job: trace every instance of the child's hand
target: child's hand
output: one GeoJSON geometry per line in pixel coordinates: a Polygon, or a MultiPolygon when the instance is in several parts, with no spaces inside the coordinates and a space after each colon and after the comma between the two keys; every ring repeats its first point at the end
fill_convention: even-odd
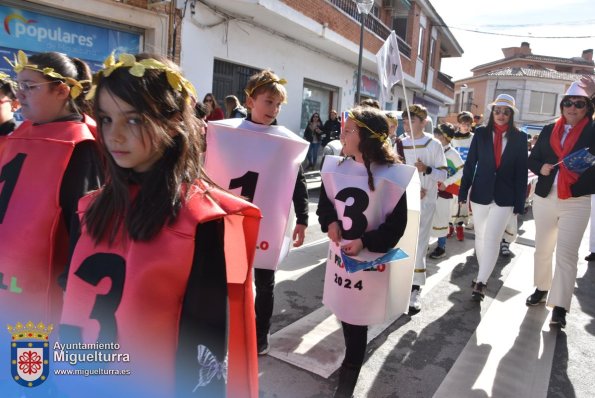
{"type": "Polygon", "coordinates": [[[304,242],[305,237],[305,233],[307,226],[302,224],[296,224],[296,225],[293,232],[293,237],[292,237],[294,241],[293,246],[296,247],[300,247],[304,242]]]}
{"type": "Polygon", "coordinates": [[[342,246],[342,250],[349,256],[354,256],[358,254],[363,248],[363,243],[361,239],[356,239],[342,246]]]}
{"type": "Polygon", "coordinates": [[[420,195],[420,199],[424,199],[425,195],[426,197],[427,189],[423,188],[422,188],[421,187],[420,195]]]}
{"type": "Polygon", "coordinates": [[[336,221],[329,224],[328,229],[328,235],[329,239],[333,242],[334,242],[338,247],[341,241],[341,230],[338,222],[336,221]]]}
{"type": "Polygon", "coordinates": [[[442,182],[438,182],[438,187],[439,191],[443,191],[447,188],[446,187],[442,182]]]}
{"type": "Polygon", "coordinates": [[[418,170],[418,171],[423,173],[426,171],[427,167],[422,161],[418,158],[414,165],[418,170]]]}

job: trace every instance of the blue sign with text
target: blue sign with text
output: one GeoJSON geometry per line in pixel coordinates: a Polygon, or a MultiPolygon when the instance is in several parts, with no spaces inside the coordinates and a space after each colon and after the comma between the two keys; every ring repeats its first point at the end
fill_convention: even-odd
{"type": "Polygon", "coordinates": [[[54,51],[59,52],[88,61],[102,62],[111,52],[121,53],[125,52],[134,54],[140,52],[140,46],[141,36],[138,34],[75,22],[30,11],[12,7],[0,6],[0,20],[4,21],[0,32],[0,47],[15,49],[14,53],[19,49],[29,52],[41,52],[54,51]]]}

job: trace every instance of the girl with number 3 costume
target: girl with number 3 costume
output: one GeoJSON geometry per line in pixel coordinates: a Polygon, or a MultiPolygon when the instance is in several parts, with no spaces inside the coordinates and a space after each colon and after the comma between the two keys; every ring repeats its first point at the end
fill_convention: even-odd
{"type": "Polygon", "coordinates": [[[400,271],[398,263],[388,265],[382,264],[374,268],[350,274],[346,272],[341,260],[341,250],[346,256],[364,258],[379,257],[395,246],[404,235],[408,221],[408,208],[405,190],[416,173],[413,167],[400,164],[390,147],[388,136],[388,123],[383,113],[370,107],[351,109],[341,136],[345,158],[326,156],[322,169],[322,183],[317,213],[323,232],[327,232],[330,239],[329,256],[327,262],[323,302],[333,311],[342,324],[346,347],[346,354],[340,370],[339,384],[334,397],[351,397],[364,359],[367,342],[367,325],[382,322],[395,315],[406,311],[413,272],[413,262],[403,275],[401,308],[390,307],[397,301],[391,279],[400,271]]]}
{"type": "Polygon", "coordinates": [[[121,54],[117,63],[111,55],[95,77],[95,112],[108,167],[107,182],[103,188],[81,199],[78,207],[83,226],[70,263],[60,328],[61,342],[94,342],[119,343],[118,353],[129,353],[133,375],[96,386],[98,396],[109,396],[102,388],[111,388],[120,396],[184,397],[188,396],[231,397],[256,397],[258,391],[255,329],[251,280],[251,273],[260,213],[253,205],[217,187],[204,175],[199,162],[201,131],[204,126],[194,115],[193,100],[196,96],[194,88],[180,73],[176,65],[159,56],[121,54]]]}

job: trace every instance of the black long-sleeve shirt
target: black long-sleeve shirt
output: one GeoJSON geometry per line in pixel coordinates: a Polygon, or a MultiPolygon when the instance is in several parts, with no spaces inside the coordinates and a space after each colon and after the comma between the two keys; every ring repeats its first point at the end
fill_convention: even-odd
{"type": "Polygon", "coordinates": [[[16,127],[16,123],[14,119],[11,119],[1,124],[0,125],[0,136],[5,136],[10,134],[16,127]]]}

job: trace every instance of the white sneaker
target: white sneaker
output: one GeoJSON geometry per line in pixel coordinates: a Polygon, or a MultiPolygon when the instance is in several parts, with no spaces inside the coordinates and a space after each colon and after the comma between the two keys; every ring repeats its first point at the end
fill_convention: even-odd
{"type": "Polygon", "coordinates": [[[421,309],[421,296],[420,298],[421,289],[415,289],[411,291],[409,307],[409,313],[410,315],[414,315],[418,313],[421,309]]]}

